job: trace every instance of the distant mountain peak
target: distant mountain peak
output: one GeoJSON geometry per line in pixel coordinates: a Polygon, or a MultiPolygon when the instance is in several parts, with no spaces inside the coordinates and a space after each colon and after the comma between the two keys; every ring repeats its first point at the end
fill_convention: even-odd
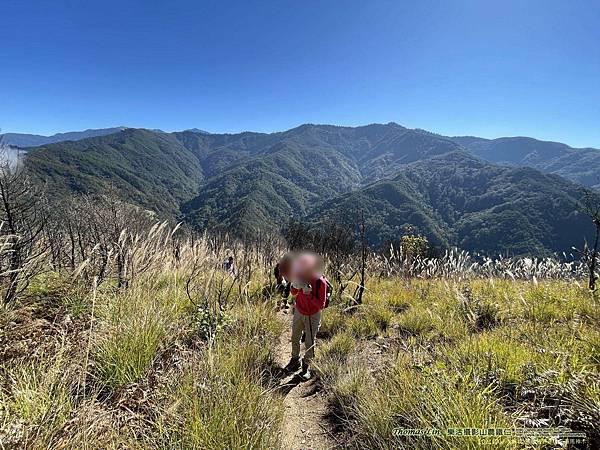
{"type": "Polygon", "coordinates": [[[197,128],[189,128],[191,129],[182,130],[185,132],[190,132],[194,133],[207,135],[211,134],[210,132],[197,128]]]}

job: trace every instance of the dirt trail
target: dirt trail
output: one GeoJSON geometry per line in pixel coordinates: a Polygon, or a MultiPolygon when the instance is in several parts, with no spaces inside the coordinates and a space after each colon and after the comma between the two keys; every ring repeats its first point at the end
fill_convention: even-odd
{"type": "MultiPolygon", "coordinates": [[[[339,447],[334,438],[328,421],[326,417],[327,405],[324,393],[320,391],[313,374],[313,379],[307,382],[301,382],[297,374],[291,374],[282,378],[280,382],[280,391],[284,398],[284,417],[281,432],[282,449],[287,450],[309,449],[320,450],[333,449],[339,447]]],[[[285,330],[281,337],[277,352],[277,362],[283,367],[289,362],[291,347],[290,341],[291,335],[291,315],[280,312],[279,317],[285,324],[285,330]]]]}

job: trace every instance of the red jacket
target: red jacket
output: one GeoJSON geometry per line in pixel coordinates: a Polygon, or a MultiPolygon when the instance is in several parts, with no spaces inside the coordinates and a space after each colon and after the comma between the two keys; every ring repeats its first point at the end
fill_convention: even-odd
{"type": "Polygon", "coordinates": [[[324,309],[327,295],[327,284],[322,276],[321,278],[314,278],[310,283],[312,290],[309,294],[305,294],[303,290],[296,289],[291,286],[291,292],[296,298],[295,306],[301,314],[308,316],[312,315],[324,309]],[[315,287],[318,280],[319,282],[318,293],[315,293],[315,287]]]}

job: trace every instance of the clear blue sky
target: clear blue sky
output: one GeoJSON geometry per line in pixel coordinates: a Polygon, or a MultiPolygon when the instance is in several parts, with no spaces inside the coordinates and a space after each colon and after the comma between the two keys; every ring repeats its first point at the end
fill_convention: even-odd
{"type": "Polygon", "coordinates": [[[392,121],[445,134],[468,134],[484,136],[525,135],[562,141],[572,145],[600,147],[600,1],[561,0],[381,1],[278,0],[266,1],[200,1],[1,0],[0,5],[0,126],[3,131],[45,133],[120,125],[175,130],[197,127],[215,132],[248,130],[267,131],[287,129],[305,122],[350,125],[392,121]]]}

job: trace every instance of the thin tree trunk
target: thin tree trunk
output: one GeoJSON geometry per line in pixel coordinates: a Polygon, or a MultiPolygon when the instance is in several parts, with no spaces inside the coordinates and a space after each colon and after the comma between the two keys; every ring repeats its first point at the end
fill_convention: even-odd
{"type": "Polygon", "coordinates": [[[365,288],[365,279],[366,257],[367,250],[366,245],[366,230],[364,216],[364,212],[361,211],[361,223],[360,227],[361,243],[361,278],[360,283],[356,290],[354,297],[355,304],[362,304],[362,298],[365,288]]]}
{"type": "Polygon", "coordinates": [[[596,225],[596,230],[594,244],[592,252],[590,264],[589,269],[589,289],[595,292],[596,286],[596,279],[597,279],[595,271],[596,271],[596,264],[598,251],[598,247],[600,231],[600,223],[596,225]]]}

